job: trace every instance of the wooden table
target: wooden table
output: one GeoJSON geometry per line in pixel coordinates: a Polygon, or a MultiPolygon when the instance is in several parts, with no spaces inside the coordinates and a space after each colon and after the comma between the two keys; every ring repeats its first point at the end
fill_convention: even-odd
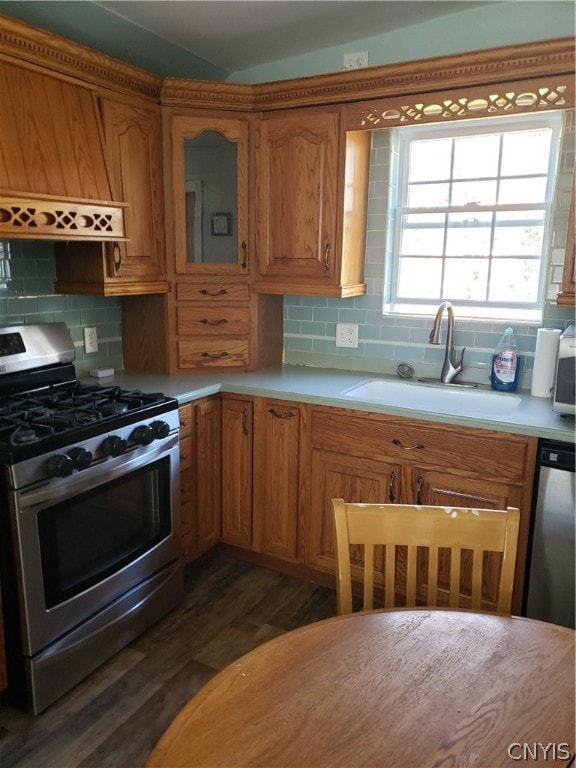
{"type": "Polygon", "coordinates": [[[574,631],[538,621],[463,611],[412,609],[354,614],[308,625],[260,646],[218,674],[186,705],[162,737],[149,759],[146,768],[241,768],[304,768],[321,767],[420,768],[431,766],[474,766],[480,768],[540,764],[569,766],[574,754],[574,631]]]}

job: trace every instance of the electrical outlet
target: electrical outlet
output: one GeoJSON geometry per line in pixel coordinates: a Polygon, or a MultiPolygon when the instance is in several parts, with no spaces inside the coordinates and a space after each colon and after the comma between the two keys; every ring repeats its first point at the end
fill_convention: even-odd
{"type": "Polygon", "coordinates": [[[336,347],[358,348],[358,325],[354,324],[344,324],[338,323],[336,326],[336,347]]]}
{"type": "Polygon", "coordinates": [[[343,70],[352,70],[360,68],[364,68],[368,66],[368,51],[353,53],[343,55],[343,70]]]}
{"type": "Polygon", "coordinates": [[[98,351],[98,345],[97,330],[95,326],[84,327],[84,332],[85,354],[94,353],[98,351]]]}

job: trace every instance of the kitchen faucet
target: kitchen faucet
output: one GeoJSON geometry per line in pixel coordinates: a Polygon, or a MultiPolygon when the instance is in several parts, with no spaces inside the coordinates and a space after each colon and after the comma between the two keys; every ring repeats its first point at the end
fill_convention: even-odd
{"type": "Polygon", "coordinates": [[[445,384],[450,384],[463,371],[463,360],[465,348],[462,349],[460,360],[456,363],[453,362],[454,352],[453,340],[454,326],[454,310],[453,306],[450,302],[446,301],[439,305],[429,339],[429,343],[437,345],[440,344],[440,333],[442,318],[445,309],[447,311],[448,321],[444,360],[441,372],[440,381],[445,384]]]}

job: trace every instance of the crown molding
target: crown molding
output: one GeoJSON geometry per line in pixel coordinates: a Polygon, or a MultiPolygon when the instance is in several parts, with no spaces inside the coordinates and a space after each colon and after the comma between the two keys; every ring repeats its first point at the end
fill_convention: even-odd
{"type": "Polygon", "coordinates": [[[542,77],[575,74],[575,38],[564,38],[556,40],[502,47],[448,56],[444,56],[324,75],[254,85],[254,108],[258,111],[307,106],[350,103],[399,95],[422,94],[441,90],[511,82],[542,77]]]}
{"type": "Polygon", "coordinates": [[[254,111],[254,85],[228,83],[219,81],[211,81],[180,78],[164,78],[161,90],[160,102],[163,106],[205,108],[246,112],[254,111]]]}
{"type": "Polygon", "coordinates": [[[84,46],[0,14],[0,55],[36,65],[95,86],[146,97],[172,107],[228,110],[240,112],[263,112],[271,110],[343,104],[438,92],[448,89],[468,88],[543,78],[550,84],[555,77],[573,77],[575,69],[575,39],[571,37],[503,47],[361,69],[251,85],[225,82],[177,78],[162,78],[84,46]]]}
{"type": "Polygon", "coordinates": [[[92,85],[158,100],[161,86],[162,78],[137,67],[122,62],[98,51],[0,14],[0,53],[4,56],[39,66],[58,74],[73,78],[92,85]]]}

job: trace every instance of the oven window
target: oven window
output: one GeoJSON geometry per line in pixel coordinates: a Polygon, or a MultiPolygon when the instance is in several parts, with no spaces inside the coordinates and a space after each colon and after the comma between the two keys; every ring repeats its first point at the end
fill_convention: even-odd
{"type": "Polygon", "coordinates": [[[39,512],[38,522],[46,607],[53,607],[108,577],[153,547],[171,533],[170,490],[170,465],[168,456],[141,469],[101,485],[94,489],[39,512]]]}

